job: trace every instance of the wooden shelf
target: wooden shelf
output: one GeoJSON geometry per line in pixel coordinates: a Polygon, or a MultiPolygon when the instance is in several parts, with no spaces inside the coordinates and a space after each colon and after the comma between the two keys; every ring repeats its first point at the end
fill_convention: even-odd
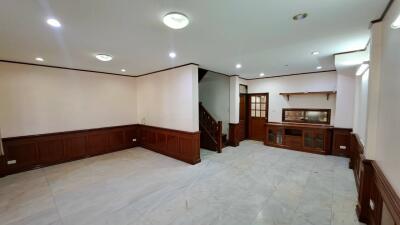
{"type": "Polygon", "coordinates": [[[329,96],[332,95],[334,95],[338,92],[334,91],[321,91],[319,92],[298,92],[284,93],[280,93],[280,95],[285,96],[286,96],[287,100],[289,101],[291,95],[325,95],[327,96],[327,100],[329,100],[329,96]]]}

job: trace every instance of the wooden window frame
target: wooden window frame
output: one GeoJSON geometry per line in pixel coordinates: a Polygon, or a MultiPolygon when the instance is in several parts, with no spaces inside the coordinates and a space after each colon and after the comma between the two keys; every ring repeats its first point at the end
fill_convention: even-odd
{"type": "Polygon", "coordinates": [[[315,124],[325,124],[329,125],[331,121],[331,109],[321,109],[303,108],[283,108],[282,111],[282,122],[292,122],[296,123],[315,124]],[[307,111],[315,111],[326,112],[327,114],[327,121],[325,122],[305,121],[307,120],[302,121],[292,120],[286,120],[285,116],[285,112],[288,111],[303,111],[305,116],[307,111]]]}

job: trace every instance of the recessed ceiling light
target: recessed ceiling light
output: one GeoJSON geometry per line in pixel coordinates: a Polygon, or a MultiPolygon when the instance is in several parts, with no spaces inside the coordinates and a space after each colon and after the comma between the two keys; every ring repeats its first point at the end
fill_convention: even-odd
{"type": "Polygon", "coordinates": [[[302,14],[298,14],[293,17],[293,20],[297,20],[295,21],[300,20],[306,19],[305,18],[309,15],[306,13],[300,13],[302,14]]]}
{"type": "Polygon", "coordinates": [[[240,64],[236,64],[236,68],[238,69],[242,68],[242,65],[240,64]]]}
{"type": "Polygon", "coordinates": [[[176,58],[176,53],[174,52],[170,52],[169,55],[170,58],[176,58]]]}
{"type": "Polygon", "coordinates": [[[43,62],[44,60],[44,59],[40,57],[36,57],[35,60],[38,61],[43,62]]]}
{"type": "Polygon", "coordinates": [[[322,68],[322,66],[317,66],[316,68],[317,70],[321,70],[322,68]]]}
{"type": "Polygon", "coordinates": [[[315,51],[311,53],[313,54],[311,55],[319,55],[321,53],[317,51],[315,51]]]}
{"type": "Polygon", "coordinates": [[[58,28],[61,27],[61,24],[57,19],[51,18],[47,20],[47,22],[50,26],[58,28]]]}
{"type": "Polygon", "coordinates": [[[189,24],[189,20],[187,16],[181,13],[176,12],[172,12],[167,14],[163,17],[163,23],[167,26],[173,29],[181,29],[185,27],[189,24]]]}
{"type": "Polygon", "coordinates": [[[398,16],[394,22],[392,23],[391,27],[394,29],[399,29],[400,27],[400,15],[398,15],[398,16]]]}
{"type": "Polygon", "coordinates": [[[266,75],[264,73],[260,73],[259,76],[262,77],[266,75]]]}
{"type": "Polygon", "coordinates": [[[126,69],[121,69],[121,72],[126,72],[126,69]]]}
{"type": "Polygon", "coordinates": [[[98,54],[95,56],[98,60],[103,61],[107,62],[105,61],[110,61],[114,58],[112,56],[105,54],[98,54]]]}
{"type": "Polygon", "coordinates": [[[362,64],[361,64],[356,73],[356,76],[360,76],[364,74],[369,68],[369,64],[368,63],[364,63],[362,64]]]}

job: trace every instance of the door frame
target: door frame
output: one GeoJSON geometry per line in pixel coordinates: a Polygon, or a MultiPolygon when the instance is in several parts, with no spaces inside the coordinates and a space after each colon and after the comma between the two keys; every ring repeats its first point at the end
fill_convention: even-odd
{"type": "MultiPolygon", "coordinates": [[[[245,135],[243,140],[244,140],[248,139],[249,135],[248,131],[249,121],[248,121],[249,119],[248,114],[249,116],[248,109],[248,94],[246,93],[241,93],[239,97],[244,96],[245,100],[245,111],[244,109],[245,117],[245,121],[244,125],[245,135]]],[[[240,122],[240,107],[239,108],[239,124],[240,122]]],[[[239,104],[240,105],[240,101],[239,104]]]]}
{"type": "Polygon", "coordinates": [[[268,123],[269,111],[269,92],[263,92],[259,93],[247,93],[247,123],[246,128],[247,138],[248,140],[250,136],[251,122],[250,124],[251,116],[251,96],[258,95],[266,95],[267,102],[266,107],[266,112],[265,123],[268,123]]]}

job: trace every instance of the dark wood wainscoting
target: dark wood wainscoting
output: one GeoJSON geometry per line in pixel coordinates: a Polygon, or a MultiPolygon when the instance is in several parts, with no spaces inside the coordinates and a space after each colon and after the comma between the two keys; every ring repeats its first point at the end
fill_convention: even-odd
{"type": "Polygon", "coordinates": [[[350,166],[354,171],[358,193],[358,201],[356,210],[359,221],[363,222],[369,225],[384,225],[388,224],[392,225],[396,225],[400,224],[400,199],[380,168],[376,161],[366,159],[364,155],[364,151],[362,143],[356,134],[351,134],[350,157],[350,166]]]}
{"type": "Polygon", "coordinates": [[[4,156],[0,156],[0,177],[2,177],[6,175],[6,169],[5,158],[4,156]]]}
{"type": "Polygon", "coordinates": [[[239,146],[239,142],[241,141],[241,128],[239,123],[235,124],[236,123],[229,123],[229,142],[228,142],[230,146],[235,146],[233,147],[239,146]]]}
{"type": "Polygon", "coordinates": [[[138,143],[133,141],[133,139],[138,139],[138,125],[128,125],[126,126],[120,126],[95,129],[66,132],[54,133],[7,138],[3,139],[4,150],[5,154],[5,161],[7,174],[9,174],[32,169],[84,158],[88,157],[112,152],[138,146],[138,143]]]}
{"type": "Polygon", "coordinates": [[[200,162],[200,132],[187,132],[155,127],[143,125],[140,125],[140,140],[141,146],[148,149],[171,157],[191,164],[195,164],[200,162]]]}
{"type": "Polygon", "coordinates": [[[154,151],[174,158],[192,164],[200,162],[200,148],[199,131],[194,133],[140,125],[128,125],[112,127],[65,132],[26,136],[7,138],[3,138],[4,153],[4,157],[0,156],[0,176],[52,165],[93,156],[109,153],[138,146],[142,146],[154,151]]]}
{"type": "Polygon", "coordinates": [[[333,137],[332,154],[337,156],[341,156],[350,157],[350,151],[349,153],[351,139],[351,135],[352,129],[346,128],[339,128],[335,127],[334,129],[333,127],[333,137]]]}

